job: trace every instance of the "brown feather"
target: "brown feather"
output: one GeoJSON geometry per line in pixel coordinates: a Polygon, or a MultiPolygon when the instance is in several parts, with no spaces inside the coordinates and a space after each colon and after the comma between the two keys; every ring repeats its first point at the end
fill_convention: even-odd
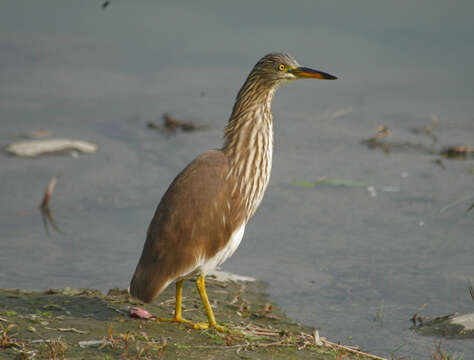
{"type": "Polygon", "coordinates": [[[131,283],[130,290],[131,295],[146,302],[151,302],[171,281],[187,275],[194,270],[200,258],[207,259],[211,258],[226,245],[233,231],[244,222],[245,214],[242,210],[243,202],[239,192],[231,193],[235,183],[235,176],[229,176],[229,161],[226,155],[220,150],[211,150],[201,155],[191,162],[172,182],[159,204],[149,227],[143,251],[131,283]]]}
{"type": "Polygon", "coordinates": [[[238,244],[230,244],[229,254],[215,257],[230,242],[232,234],[249,220],[256,210],[262,199],[270,177],[273,147],[273,127],[270,107],[276,89],[293,76],[277,70],[279,64],[284,63],[289,67],[295,67],[299,64],[286,53],[267,54],[256,64],[238,94],[224,136],[224,144],[221,150],[210,151],[198,157],[185,168],[173,181],[158,206],[149,228],[145,245],[130,286],[130,294],[149,303],[172,281],[189,275],[207,260],[214,259],[207,264],[214,266],[229,256],[238,244]]]}

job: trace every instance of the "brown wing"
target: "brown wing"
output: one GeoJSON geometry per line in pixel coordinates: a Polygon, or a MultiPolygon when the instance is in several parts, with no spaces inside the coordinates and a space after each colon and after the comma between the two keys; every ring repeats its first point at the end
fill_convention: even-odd
{"type": "Polygon", "coordinates": [[[130,285],[130,294],[146,302],[150,302],[172,281],[181,276],[185,275],[196,266],[199,259],[209,259],[224,247],[233,231],[244,222],[242,207],[242,201],[237,191],[232,195],[235,181],[232,177],[226,179],[229,168],[228,158],[221,150],[212,150],[201,155],[191,162],[172,182],[159,204],[149,227],[143,251],[130,285]]]}

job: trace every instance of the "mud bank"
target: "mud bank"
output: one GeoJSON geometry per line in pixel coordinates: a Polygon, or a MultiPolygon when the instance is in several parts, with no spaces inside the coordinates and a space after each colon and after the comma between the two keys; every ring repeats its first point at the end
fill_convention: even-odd
{"type": "MultiPolygon", "coordinates": [[[[156,317],[171,317],[174,307],[174,287],[170,287],[151,305],[144,305],[129,296],[126,290],[111,289],[106,296],[98,290],[69,288],[39,292],[16,290],[0,290],[0,359],[208,359],[351,359],[383,359],[376,356],[361,353],[357,348],[344,347],[330,342],[319,335],[314,329],[306,327],[291,320],[275,305],[268,302],[264,283],[257,281],[218,281],[212,278],[207,281],[208,293],[213,305],[216,317],[220,323],[229,328],[229,332],[221,334],[214,330],[195,330],[187,326],[133,318],[128,314],[131,307],[143,307],[156,317]]],[[[184,317],[194,321],[206,321],[199,296],[192,282],[186,282],[184,289],[184,317]]]]}

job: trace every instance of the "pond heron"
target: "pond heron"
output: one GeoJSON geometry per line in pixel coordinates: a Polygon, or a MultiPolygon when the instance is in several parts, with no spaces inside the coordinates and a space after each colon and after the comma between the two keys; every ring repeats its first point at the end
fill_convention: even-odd
{"type": "Polygon", "coordinates": [[[293,80],[307,78],[333,80],[337,77],[323,72],[300,66],[294,58],[285,53],[272,53],[265,56],[256,63],[237,95],[229,121],[225,129],[223,148],[208,151],[194,159],[173,181],[160,201],[148,229],[146,241],[130,285],[130,295],[149,303],[172,282],[176,283],[175,313],[173,318],[161,318],[157,320],[187,323],[198,329],[215,328],[219,331],[225,331],[224,327],[217,324],[205,289],[205,275],[220,265],[233,254],[241,242],[246,224],[255,212],[262,199],[269,180],[272,165],[273,133],[271,103],[278,86],[293,80]],[[208,317],[208,323],[194,323],[182,317],[182,291],[184,279],[197,275],[196,284],[208,317]]]}

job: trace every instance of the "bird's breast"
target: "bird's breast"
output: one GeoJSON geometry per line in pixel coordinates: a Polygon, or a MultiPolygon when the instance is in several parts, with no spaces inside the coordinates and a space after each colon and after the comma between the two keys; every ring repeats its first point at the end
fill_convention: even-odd
{"type": "Polygon", "coordinates": [[[245,222],[233,232],[225,246],[220,250],[213,256],[207,259],[200,259],[199,264],[197,267],[200,273],[204,275],[208,273],[212,270],[219,266],[234,253],[240,244],[244,234],[245,226],[245,222]]]}

